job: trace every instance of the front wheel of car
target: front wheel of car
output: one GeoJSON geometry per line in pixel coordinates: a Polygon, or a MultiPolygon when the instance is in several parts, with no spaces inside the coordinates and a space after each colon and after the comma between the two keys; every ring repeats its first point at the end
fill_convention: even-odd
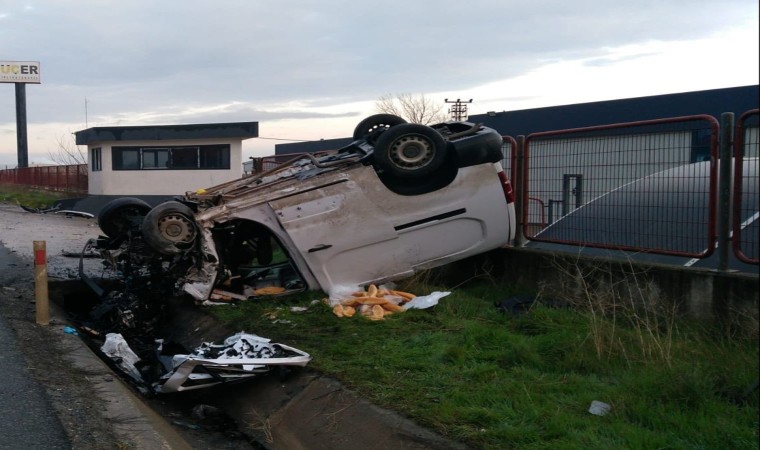
{"type": "Polygon", "coordinates": [[[446,159],[447,146],[445,140],[437,131],[430,127],[418,124],[402,124],[390,128],[379,136],[374,149],[374,159],[378,168],[391,175],[404,178],[420,177],[430,175],[440,168],[446,159]]]}
{"type": "Polygon", "coordinates": [[[122,197],[109,202],[98,212],[97,222],[102,232],[107,236],[111,238],[115,238],[132,229],[137,230],[144,216],[150,211],[151,207],[148,203],[140,199],[132,197],[122,197]]]}
{"type": "Polygon", "coordinates": [[[148,245],[158,252],[167,255],[174,255],[179,254],[191,248],[197,237],[198,233],[192,209],[182,203],[174,201],[170,201],[158,205],[148,213],[143,221],[141,229],[144,239],[148,245]]]}

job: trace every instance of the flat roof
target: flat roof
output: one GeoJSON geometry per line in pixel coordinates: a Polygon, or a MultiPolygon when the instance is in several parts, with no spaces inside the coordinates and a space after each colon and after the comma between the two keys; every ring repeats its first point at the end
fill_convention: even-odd
{"type": "Polygon", "coordinates": [[[93,143],[107,141],[145,141],[168,140],[206,139],[225,138],[236,138],[245,139],[258,137],[258,122],[236,122],[232,123],[195,124],[175,125],[93,127],[75,132],[76,145],[86,145],[93,143]]]}
{"type": "Polygon", "coordinates": [[[748,110],[758,108],[760,96],[760,87],[756,85],[745,86],[612,100],[519,110],[486,113],[469,116],[468,120],[495,129],[503,135],[527,135],[537,132],[578,128],[600,125],[704,114],[720,119],[721,114],[725,112],[733,112],[737,117],[748,110]]]}

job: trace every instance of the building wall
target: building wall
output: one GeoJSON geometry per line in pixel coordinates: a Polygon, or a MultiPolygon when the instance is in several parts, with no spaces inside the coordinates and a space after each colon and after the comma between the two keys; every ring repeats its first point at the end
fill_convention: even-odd
{"type": "Polygon", "coordinates": [[[88,152],[91,156],[92,148],[101,148],[102,162],[102,170],[93,172],[90,164],[88,191],[90,195],[180,195],[187,191],[191,191],[212,186],[242,177],[242,141],[238,139],[225,140],[221,139],[211,140],[172,140],[150,141],[131,141],[127,142],[117,141],[94,143],[88,145],[88,152]],[[230,170],[112,170],[112,146],[139,146],[152,147],[175,146],[207,145],[208,144],[230,144],[230,170]]]}

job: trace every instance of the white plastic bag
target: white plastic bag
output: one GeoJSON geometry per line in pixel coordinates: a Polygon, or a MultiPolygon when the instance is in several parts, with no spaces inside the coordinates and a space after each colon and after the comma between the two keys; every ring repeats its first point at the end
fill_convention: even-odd
{"type": "Polygon", "coordinates": [[[450,294],[452,292],[444,292],[436,291],[432,293],[424,296],[417,296],[407,303],[403,305],[403,308],[407,310],[410,309],[425,309],[437,305],[440,299],[450,294]]]}
{"type": "Polygon", "coordinates": [[[121,334],[115,333],[107,333],[105,341],[100,350],[110,358],[131,377],[138,381],[142,380],[141,372],[134,365],[141,360],[131,349],[121,334]]]}

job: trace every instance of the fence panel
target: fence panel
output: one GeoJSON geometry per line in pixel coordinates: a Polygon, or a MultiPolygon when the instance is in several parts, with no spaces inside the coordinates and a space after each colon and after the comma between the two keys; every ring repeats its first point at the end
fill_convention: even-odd
{"type": "Polygon", "coordinates": [[[537,133],[526,137],[523,179],[523,212],[523,232],[531,240],[594,247],[698,257],[708,256],[715,248],[715,224],[717,161],[719,123],[712,116],[694,116],[537,133]]]}
{"type": "Polygon", "coordinates": [[[23,185],[30,186],[38,188],[80,193],[86,193],[88,189],[88,171],[86,163],[81,165],[45,166],[21,168],[0,170],[0,183],[4,184],[23,185]]]}
{"type": "Polygon", "coordinates": [[[734,176],[733,199],[732,244],[734,254],[739,260],[751,264],[760,264],[760,257],[758,247],[760,239],[760,140],[759,134],[760,110],[755,109],[746,112],[739,117],[736,124],[734,143],[734,176]]]}

